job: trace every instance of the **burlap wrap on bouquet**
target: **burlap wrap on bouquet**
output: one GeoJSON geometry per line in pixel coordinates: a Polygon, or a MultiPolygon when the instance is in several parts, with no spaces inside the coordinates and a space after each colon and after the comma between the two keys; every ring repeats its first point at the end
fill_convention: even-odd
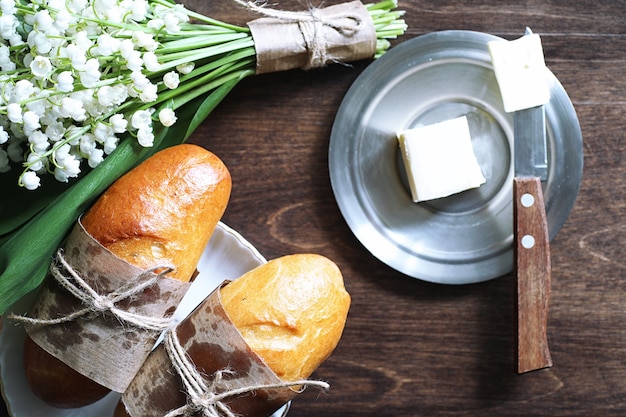
{"type": "MultiPolygon", "coordinates": [[[[41,347],[79,372],[113,391],[124,392],[154,346],[163,329],[150,329],[150,318],[162,319],[171,316],[190,285],[168,277],[160,277],[135,267],[114,255],[88,234],[78,221],[60,252],[65,262],[96,292],[104,298],[139,284],[138,280],[147,277],[155,282],[128,298],[115,303],[115,308],[134,316],[146,317],[146,327],[125,321],[124,314],[115,315],[105,308],[100,311],[92,311],[71,320],[57,324],[38,324],[26,323],[26,332],[41,347]]],[[[85,305],[49,275],[28,316],[35,321],[70,317],[75,311],[85,310],[85,305]]],[[[70,274],[63,268],[64,274],[70,274]]]]}
{"type": "Polygon", "coordinates": [[[184,360],[189,359],[198,376],[203,376],[200,385],[206,384],[207,392],[197,391],[191,394],[186,390],[179,370],[174,364],[166,341],[152,352],[122,398],[129,414],[134,417],[155,416],[223,416],[239,415],[249,417],[269,416],[300,392],[287,386],[275,387],[284,383],[249,347],[222,307],[218,288],[184,320],[174,329],[176,340],[183,352],[184,360]],[[274,386],[269,389],[247,390],[247,387],[274,386]],[[238,390],[243,391],[240,395],[229,394],[238,390]]]}
{"type": "Polygon", "coordinates": [[[290,12],[259,8],[254,9],[270,17],[259,18],[248,23],[255,44],[257,61],[257,74],[281,71],[298,68],[307,69],[324,66],[330,63],[350,62],[373,57],[376,50],[377,35],[372,19],[364,5],[358,0],[321,9],[313,8],[306,12],[290,12]]]}

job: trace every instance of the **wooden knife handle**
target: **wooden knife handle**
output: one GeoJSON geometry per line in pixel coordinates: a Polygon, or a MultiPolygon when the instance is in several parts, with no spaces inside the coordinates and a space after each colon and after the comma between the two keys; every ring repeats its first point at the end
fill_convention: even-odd
{"type": "Polygon", "coordinates": [[[527,177],[529,178],[514,178],[514,227],[517,292],[517,373],[523,373],[553,366],[547,339],[548,308],[551,288],[551,269],[548,228],[542,189],[539,178],[527,177]]]}

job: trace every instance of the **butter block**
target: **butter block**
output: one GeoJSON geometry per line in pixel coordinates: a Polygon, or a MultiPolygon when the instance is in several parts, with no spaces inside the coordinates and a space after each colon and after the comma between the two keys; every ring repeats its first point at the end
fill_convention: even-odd
{"type": "Polygon", "coordinates": [[[513,112],[546,104],[550,99],[550,89],[540,36],[536,34],[529,34],[512,41],[500,40],[487,42],[495,74],[500,90],[505,111],[513,112]]]}
{"type": "Polygon", "coordinates": [[[473,150],[468,122],[466,116],[457,118],[430,125],[419,127],[398,132],[397,135],[413,201],[417,202],[446,197],[469,189],[476,188],[486,182],[473,150]]]}

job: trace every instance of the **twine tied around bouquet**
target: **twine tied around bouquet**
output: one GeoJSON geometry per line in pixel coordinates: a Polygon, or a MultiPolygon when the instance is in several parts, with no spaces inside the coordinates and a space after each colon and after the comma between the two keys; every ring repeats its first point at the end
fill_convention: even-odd
{"type": "Polygon", "coordinates": [[[325,390],[331,388],[328,383],[321,381],[305,380],[272,384],[262,384],[230,389],[219,392],[218,387],[226,375],[233,372],[226,370],[216,371],[209,383],[197,370],[194,364],[180,343],[175,328],[167,332],[164,342],[165,348],[174,368],[181,378],[189,401],[183,406],[168,412],[165,417],[187,416],[197,412],[206,417],[237,417],[224,402],[227,399],[261,390],[277,389],[291,387],[304,387],[313,386],[325,390]]]}
{"type": "Polygon", "coordinates": [[[307,69],[322,67],[331,62],[338,63],[373,57],[375,52],[377,35],[371,17],[359,0],[323,8],[310,7],[305,11],[288,11],[268,8],[253,1],[233,0],[246,9],[265,16],[248,23],[255,45],[257,56],[257,73],[273,72],[296,68],[307,69]]]}
{"type": "Polygon", "coordinates": [[[10,315],[9,319],[37,326],[55,325],[71,321],[89,315],[108,312],[121,321],[143,329],[155,331],[162,331],[171,326],[173,318],[152,317],[134,313],[120,308],[115,305],[121,301],[131,299],[153,285],[164,275],[174,270],[169,266],[158,266],[147,270],[138,275],[136,279],[108,294],[102,295],[95,291],[66,260],[61,249],[56,253],[56,259],[52,261],[49,270],[51,275],[61,287],[78,299],[85,307],[59,318],[51,319],[35,318],[18,315],[10,315]],[[162,271],[156,273],[157,269],[162,271]]]}
{"type": "Polygon", "coordinates": [[[260,5],[255,1],[233,0],[237,3],[248,10],[253,11],[266,17],[270,17],[281,20],[303,23],[312,23],[320,25],[327,26],[347,35],[353,34],[361,25],[363,21],[363,16],[356,13],[345,12],[340,15],[330,16],[326,16],[319,13],[320,9],[310,5],[307,11],[291,11],[268,8],[264,5],[260,5]],[[340,22],[336,17],[342,17],[350,20],[353,22],[340,22]]]}

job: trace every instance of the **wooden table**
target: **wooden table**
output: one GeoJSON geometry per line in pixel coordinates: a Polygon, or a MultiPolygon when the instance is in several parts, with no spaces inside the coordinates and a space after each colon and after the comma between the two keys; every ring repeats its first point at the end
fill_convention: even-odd
{"type": "MultiPolygon", "coordinates": [[[[514,372],[513,294],[514,278],[512,274],[485,283],[463,286],[434,285],[404,276],[378,261],[358,242],[346,224],[333,197],[327,166],[329,139],[336,112],[348,88],[368,63],[259,76],[243,81],[191,139],[218,154],[230,168],[234,179],[233,193],[224,220],[251,241],[268,258],[310,250],[330,257],[340,266],[353,301],[343,339],[334,354],[314,375],[332,383],[328,395],[309,390],[294,402],[290,415],[305,416],[602,416],[626,416],[626,285],[622,281],[626,268],[623,251],[626,246],[626,180],[624,134],[626,120],[626,1],[529,1],[521,2],[400,0],[409,29],[402,41],[433,31],[459,29],[485,32],[511,39],[517,37],[527,25],[542,36],[547,65],[563,84],[577,111],[583,134],[585,159],[584,176],[577,202],[566,224],[552,242],[553,283],[548,332],[554,367],[520,376],[514,372]]],[[[203,10],[241,21],[241,14],[225,7],[222,0],[203,10]]]]}
{"type": "MultiPolygon", "coordinates": [[[[460,29],[485,32],[512,39],[529,26],[542,37],[547,65],[560,80],[576,108],[583,133],[585,161],[584,176],[577,202],[566,224],[552,242],[553,281],[548,332],[554,367],[522,375],[514,373],[513,293],[514,279],[512,274],[485,283],[460,286],[435,285],[408,277],[379,262],[358,242],[341,215],[330,186],[327,158],[331,126],[346,91],[369,62],[308,71],[295,71],[251,77],[241,83],[195,133],[191,139],[219,155],[231,170],[234,186],[231,200],[223,220],[241,233],[268,258],[299,252],[316,252],[331,258],[340,266],[353,301],[343,339],[331,357],[313,376],[331,382],[330,392],[305,391],[293,404],[290,415],[299,416],[587,416],[626,416],[626,284],[622,282],[626,269],[623,253],[626,242],[625,132],[626,124],[626,1],[556,0],[500,1],[400,0],[410,28],[402,40],[406,40],[435,30],[460,29]]],[[[248,17],[227,0],[195,0],[187,2],[188,7],[234,23],[244,23],[248,17]]],[[[283,0],[277,5],[294,8],[295,1],[283,0]]]]}

